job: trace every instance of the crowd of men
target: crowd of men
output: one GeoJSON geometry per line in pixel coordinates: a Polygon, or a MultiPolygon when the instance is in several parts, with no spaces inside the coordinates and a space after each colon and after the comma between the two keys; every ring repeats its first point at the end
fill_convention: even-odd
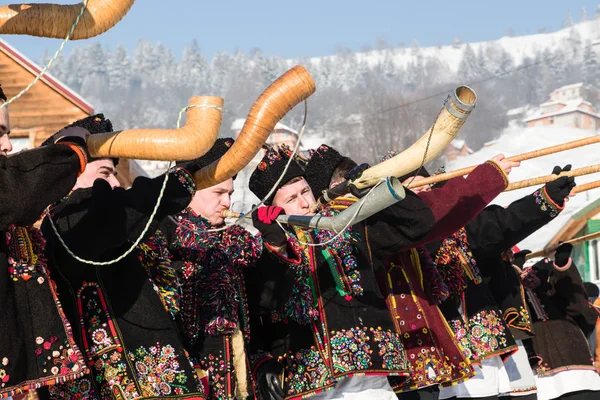
{"type": "MultiPolygon", "coordinates": [[[[0,108],[0,346],[0,398],[28,396],[43,399],[293,399],[523,399],[600,399],[600,377],[586,338],[593,334],[599,314],[591,304],[567,243],[560,246],[552,256],[528,266],[525,252],[514,246],[552,221],[565,207],[576,181],[563,176],[504,208],[488,204],[507,187],[510,170],[520,165],[499,155],[476,168],[470,175],[406,192],[406,198],[339,233],[278,223],[281,214],[335,216],[358,200],[349,194],[315,208],[316,198],[357,171],[357,163],[326,144],[313,151],[309,160],[296,158],[287,148],[269,148],[248,181],[249,189],[266,203],[251,215],[258,236],[237,225],[226,225],[222,211],[229,209],[234,177],[210,188],[197,190],[193,174],[221,157],[233,145],[233,139],[219,139],[205,156],[172,167],[163,192],[164,176],[137,179],[125,190],[116,178],[118,159],[93,159],[85,149],[88,135],[113,131],[112,123],[101,114],[82,119],[57,132],[38,148],[11,155],[9,107],[0,108]],[[42,218],[41,229],[32,227],[42,218]]],[[[429,176],[422,168],[399,179],[406,184],[429,176]]],[[[571,168],[556,166],[554,175],[571,168]]]]}

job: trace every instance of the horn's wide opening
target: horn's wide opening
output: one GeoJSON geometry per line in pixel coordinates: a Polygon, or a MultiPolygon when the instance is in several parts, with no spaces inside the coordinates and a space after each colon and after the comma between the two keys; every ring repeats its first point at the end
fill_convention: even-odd
{"type": "Polygon", "coordinates": [[[459,86],[455,91],[455,95],[458,101],[464,106],[468,108],[474,107],[477,98],[476,94],[474,90],[467,86],[459,86]]]}

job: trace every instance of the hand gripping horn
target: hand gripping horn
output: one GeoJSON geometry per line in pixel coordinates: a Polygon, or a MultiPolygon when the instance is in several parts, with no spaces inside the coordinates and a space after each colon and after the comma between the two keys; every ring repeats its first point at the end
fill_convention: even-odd
{"type": "Polygon", "coordinates": [[[440,113],[431,128],[416,142],[407,149],[390,159],[376,165],[364,171],[361,176],[351,182],[357,189],[363,189],[375,185],[380,179],[390,176],[400,177],[413,171],[438,156],[455,137],[476,105],[476,94],[473,89],[466,86],[458,86],[448,97],[440,113]]]}
{"type": "Polygon", "coordinates": [[[234,176],[254,158],[276,125],[291,109],[314,93],[316,89],[314,81],[308,71],[303,66],[295,66],[272,83],[260,96],[251,108],[242,130],[231,148],[219,159],[196,173],[195,178],[198,189],[209,188],[234,176]]]}
{"type": "Polygon", "coordinates": [[[184,127],[176,129],[134,129],[102,134],[95,134],[88,137],[87,142],[88,151],[93,158],[122,158],[169,161],[176,160],[191,160],[202,156],[212,147],[218,136],[222,118],[223,98],[208,96],[197,96],[190,99],[184,127]]]}
{"type": "MultiPolygon", "coordinates": [[[[77,17],[81,11],[82,3],[71,5],[45,4],[13,4],[0,7],[0,34],[19,34],[42,37],[55,38],[65,38],[77,17]]],[[[70,38],[72,40],[87,39],[103,33],[113,27],[122,19],[132,6],[135,0],[88,0],[88,4],[70,38]]]]}

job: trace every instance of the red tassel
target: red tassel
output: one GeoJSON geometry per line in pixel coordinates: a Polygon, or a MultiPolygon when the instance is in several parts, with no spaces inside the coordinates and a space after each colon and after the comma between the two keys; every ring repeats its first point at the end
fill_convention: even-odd
{"type": "Polygon", "coordinates": [[[344,297],[346,301],[350,301],[352,300],[352,296],[348,294],[347,293],[344,297]]]}

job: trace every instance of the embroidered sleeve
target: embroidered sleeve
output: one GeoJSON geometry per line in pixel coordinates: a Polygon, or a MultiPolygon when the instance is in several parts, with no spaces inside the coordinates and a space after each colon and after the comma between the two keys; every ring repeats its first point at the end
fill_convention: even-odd
{"type": "Polygon", "coordinates": [[[175,177],[192,196],[196,193],[196,183],[194,179],[192,174],[185,169],[178,166],[171,169],[170,173],[175,177]]]}
{"type": "Polygon", "coordinates": [[[248,267],[257,263],[263,249],[262,242],[259,238],[253,235],[242,227],[238,225],[234,225],[226,231],[228,234],[222,236],[223,238],[223,248],[228,250],[229,256],[232,263],[242,268],[248,267]]]}
{"type": "Polygon", "coordinates": [[[548,195],[546,191],[545,186],[533,193],[534,198],[536,203],[542,211],[546,212],[552,218],[556,217],[564,208],[555,203],[548,195]]]}

